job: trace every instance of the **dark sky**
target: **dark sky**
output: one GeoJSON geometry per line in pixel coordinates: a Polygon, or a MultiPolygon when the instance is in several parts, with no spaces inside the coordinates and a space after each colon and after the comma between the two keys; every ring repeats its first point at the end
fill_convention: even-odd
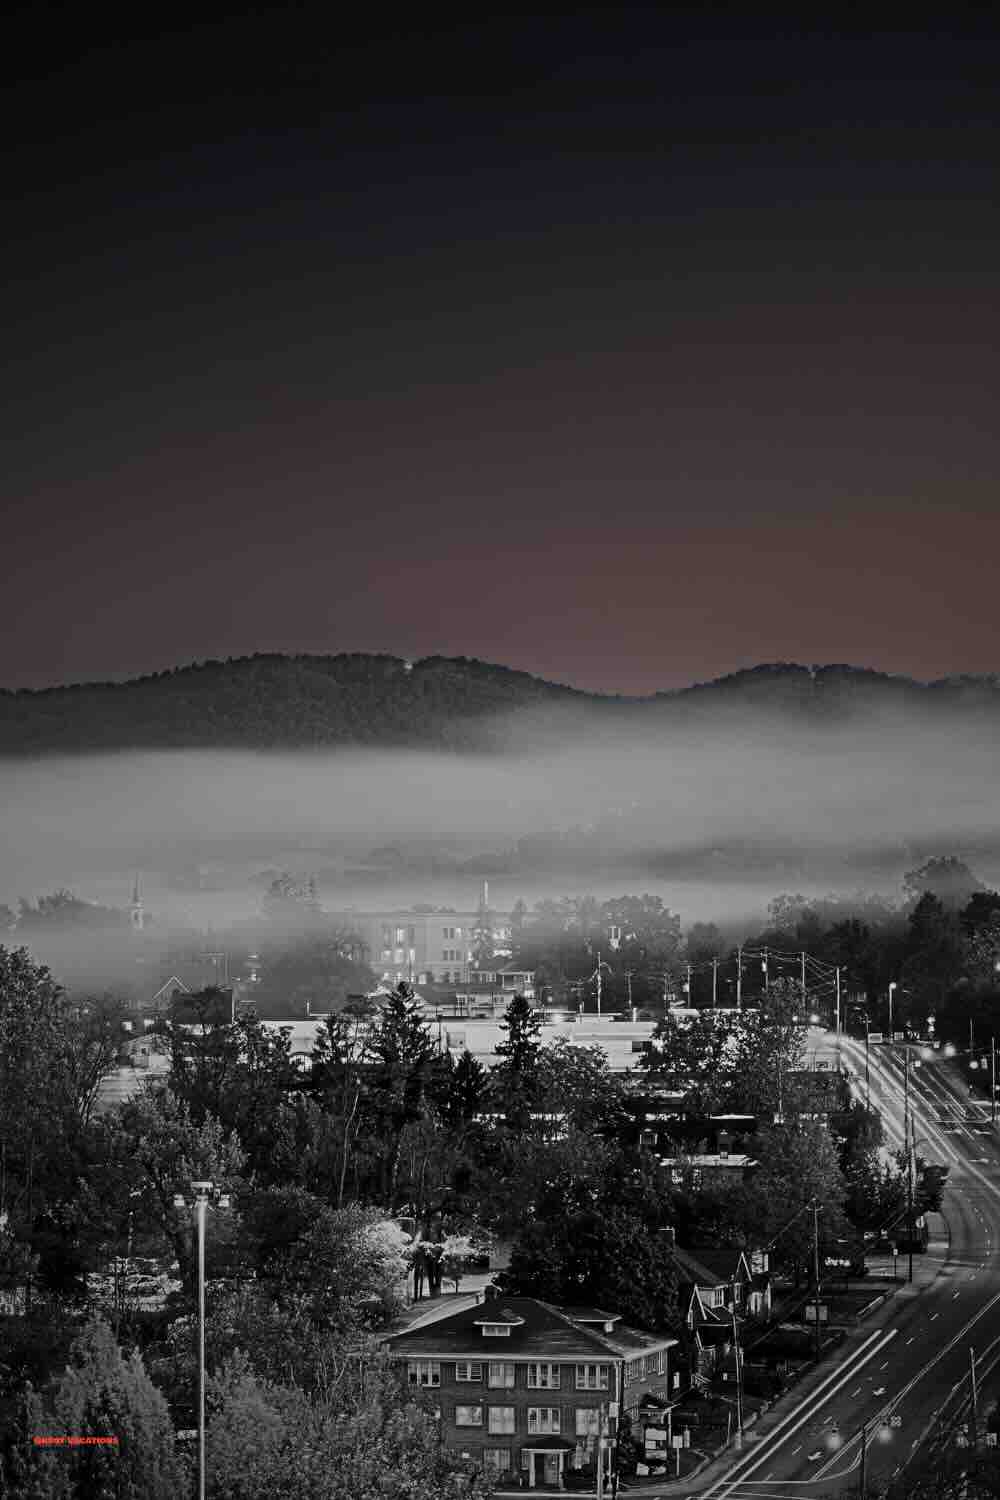
{"type": "Polygon", "coordinates": [[[135,6],[131,31],[111,32],[113,10],[32,7],[5,29],[2,404],[5,628],[0,634],[0,685],[38,686],[265,650],[475,655],[590,688],[650,692],[768,660],[847,661],[923,677],[1000,669],[1000,241],[997,35],[979,29],[871,32],[848,6],[843,30],[805,31],[757,17],[751,27],[710,6],[496,19],[453,29],[421,17],[398,28],[379,8],[256,8],[210,23],[135,6]]]}

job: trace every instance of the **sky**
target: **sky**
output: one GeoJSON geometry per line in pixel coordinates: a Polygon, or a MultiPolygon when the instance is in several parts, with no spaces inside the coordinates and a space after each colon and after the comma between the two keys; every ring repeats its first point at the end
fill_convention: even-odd
{"type": "Polygon", "coordinates": [[[593,690],[644,694],[768,661],[845,662],[921,677],[996,671],[1000,540],[999,34],[944,17],[928,30],[872,31],[852,8],[826,31],[712,7],[585,10],[450,22],[288,5],[200,17],[35,6],[14,14],[3,48],[4,185],[10,215],[0,253],[3,569],[0,687],[119,677],[256,651],[472,655],[593,690]]]}

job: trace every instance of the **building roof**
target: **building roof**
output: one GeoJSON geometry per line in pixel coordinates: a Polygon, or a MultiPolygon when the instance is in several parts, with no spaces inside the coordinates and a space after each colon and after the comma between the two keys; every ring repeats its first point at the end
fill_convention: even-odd
{"type": "Polygon", "coordinates": [[[628,1357],[641,1349],[655,1349],[677,1343],[672,1337],[616,1326],[614,1335],[607,1335],[581,1323],[562,1310],[538,1299],[507,1296],[489,1300],[476,1307],[463,1309],[436,1322],[391,1336],[385,1341],[393,1354],[410,1357],[493,1359],[500,1360],[536,1358],[586,1360],[628,1357]],[[482,1323],[508,1323],[510,1334],[500,1338],[483,1335],[482,1323]]]}
{"type": "Polygon", "coordinates": [[[670,1249],[678,1268],[682,1282],[705,1287],[715,1287],[726,1284],[727,1277],[718,1274],[689,1252],[674,1244],[670,1249]]]}
{"type": "Polygon", "coordinates": [[[742,1271],[748,1279],[752,1274],[749,1257],[742,1249],[721,1247],[712,1249],[697,1249],[699,1263],[724,1280],[730,1281],[742,1271]]]}

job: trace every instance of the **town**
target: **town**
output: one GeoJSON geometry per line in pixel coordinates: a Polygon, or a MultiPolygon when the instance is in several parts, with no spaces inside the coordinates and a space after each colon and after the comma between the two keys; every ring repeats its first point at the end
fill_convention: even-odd
{"type": "Polygon", "coordinates": [[[652,895],[493,904],[487,881],[467,908],[327,909],[314,878],[277,873],[262,891],[258,920],[204,936],[159,933],[138,878],[122,908],[100,907],[64,890],[8,912],[0,963],[0,1072],[3,1478],[10,1494],[169,1494],[193,1481],[203,1495],[379,1494],[387,1471],[426,1497],[537,1492],[746,1495],[762,1472],[822,1495],[885,1495],[997,1471],[994,1452],[1000,1423],[994,1247],[1000,1174],[993,1031],[1000,984],[1000,899],[960,859],[936,857],[907,875],[900,900],[776,897],[764,930],[735,935],[681,919],[652,895]],[[64,983],[38,958],[49,950],[72,976],[75,952],[85,983],[64,983]],[[119,978],[117,991],[94,992],[96,950],[119,978]]]}

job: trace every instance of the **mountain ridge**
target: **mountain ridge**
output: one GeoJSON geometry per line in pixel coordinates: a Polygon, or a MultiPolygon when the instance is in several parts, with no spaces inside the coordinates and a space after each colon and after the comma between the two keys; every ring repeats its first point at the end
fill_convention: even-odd
{"type": "Polygon", "coordinates": [[[709,680],[641,696],[596,693],[474,658],[432,656],[413,661],[378,653],[303,654],[260,653],[250,656],[192,663],[121,681],[99,681],[41,688],[0,689],[0,753],[4,756],[166,748],[238,748],[417,747],[447,749],[498,749],[498,725],[518,713],[541,720],[548,709],[569,726],[585,714],[592,724],[656,725],[740,707],[818,719],[847,717],[875,709],[918,708],[978,716],[1000,712],[1000,679],[997,674],[961,674],[925,681],[848,664],[762,663],[709,680]]]}

